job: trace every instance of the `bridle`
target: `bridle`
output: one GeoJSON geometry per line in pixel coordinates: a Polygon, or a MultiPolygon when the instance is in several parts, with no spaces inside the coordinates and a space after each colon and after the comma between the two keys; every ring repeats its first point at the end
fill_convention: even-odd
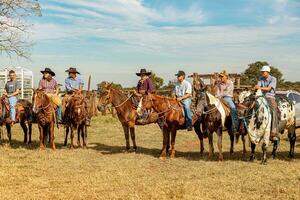
{"type": "Polygon", "coordinates": [[[128,101],[132,98],[133,94],[132,94],[125,100],[118,105],[113,105],[112,101],[111,90],[112,89],[108,89],[107,92],[109,94],[105,95],[104,104],[103,102],[101,106],[107,106],[108,104],[112,104],[114,108],[118,108],[122,106],[128,101]]]}
{"type": "MultiPolygon", "coordinates": [[[[44,113],[49,114],[53,112],[53,109],[49,110],[51,111],[46,111],[46,109],[48,109],[51,105],[50,99],[48,103],[46,106],[43,106],[43,101],[38,107],[37,105],[38,110],[36,111],[38,111],[42,110],[44,113]]],[[[37,99],[36,97],[38,97],[42,99],[40,100],[45,99],[46,95],[47,94],[43,93],[42,94],[41,98],[38,93],[35,94],[34,102],[33,102],[35,107],[36,107],[36,103],[37,99]]]]}

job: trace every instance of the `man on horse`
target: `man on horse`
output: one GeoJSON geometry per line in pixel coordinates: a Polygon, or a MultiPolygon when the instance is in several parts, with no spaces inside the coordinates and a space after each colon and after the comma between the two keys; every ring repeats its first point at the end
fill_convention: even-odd
{"type": "MultiPolygon", "coordinates": [[[[6,83],[5,87],[5,91],[3,95],[4,97],[8,99],[9,108],[10,112],[10,118],[8,118],[6,119],[8,123],[9,124],[13,125],[16,121],[16,111],[15,107],[17,103],[18,100],[17,97],[20,91],[20,85],[18,81],[16,79],[16,74],[14,70],[10,70],[9,73],[9,78],[10,80],[6,83]]],[[[1,110],[3,111],[2,115],[4,119],[6,115],[6,110],[5,108],[1,110]]],[[[1,105],[4,106],[6,105],[1,105]]]]}
{"type": "MultiPolygon", "coordinates": [[[[79,73],[76,68],[72,68],[72,67],[65,71],[68,72],[68,76],[65,80],[65,86],[67,95],[65,96],[66,104],[66,106],[68,102],[72,97],[73,95],[77,93],[83,95],[81,94],[84,84],[84,80],[77,76],[79,73]]],[[[88,110],[88,101],[85,97],[84,102],[86,111],[87,110],[88,110]]],[[[87,116],[86,121],[86,125],[89,126],[90,124],[90,116],[87,116]]],[[[67,110],[65,111],[67,112],[67,110]]],[[[65,113],[67,114],[69,113],[65,113]]]]}
{"type": "Polygon", "coordinates": [[[230,113],[232,120],[232,132],[236,134],[238,129],[239,123],[237,113],[237,109],[235,104],[233,100],[234,83],[233,82],[229,77],[228,72],[227,74],[226,70],[224,70],[220,73],[219,74],[220,82],[216,83],[217,89],[216,97],[224,100],[229,107],[230,109],[230,113]]]}
{"type": "Polygon", "coordinates": [[[50,68],[46,68],[40,72],[44,75],[43,76],[39,83],[39,89],[44,91],[49,98],[52,104],[53,103],[57,108],[57,114],[58,122],[61,123],[62,121],[62,104],[59,96],[58,95],[59,91],[59,87],[57,81],[53,78],[55,75],[55,74],[50,68]]]}
{"type": "Polygon", "coordinates": [[[256,87],[255,85],[255,89],[260,89],[266,97],[268,102],[271,109],[272,119],[271,130],[270,139],[274,141],[274,140],[278,140],[278,126],[277,107],[277,103],[275,97],[276,88],[277,84],[277,80],[276,77],[270,75],[271,70],[269,66],[263,66],[261,70],[261,76],[258,81],[256,87]]]}
{"type": "Polygon", "coordinates": [[[177,82],[174,91],[174,93],[176,97],[178,102],[182,102],[183,104],[185,117],[185,121],[186,127],[188,131],[192,131],[192,113],[191,109],[192,99],[191,101],[192,93],[192,87],[190,83],[186,80],[185,79],[185,72],[183,71],[178,71],[178,73],[174,76],[177,76],[177,82]]]}

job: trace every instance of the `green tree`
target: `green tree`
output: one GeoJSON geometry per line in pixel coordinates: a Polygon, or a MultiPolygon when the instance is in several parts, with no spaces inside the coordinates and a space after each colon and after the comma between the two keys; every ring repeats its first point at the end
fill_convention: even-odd
{"type": "Polygon", "coordinates": [[[156,90],[162,89],[160,88],[162,87],[164,83],[164,79],[158,76],[154,73],[153,72],[151,76],[151,80],[152,80],[154,85],[155,85],[156,90]]]}
{"type": "MultiPolygon", "coordinates": [[[[249,64],[248,66],[249,66],[243,73],[243,75],[241,79],[241,84],[246,85],[255,85],[260,75],[260,69],[265,65],[269,65],[267,62],[263,61],[257,61],[257,62],[249,64]]],[[[271,75],[277,78],[278,87],[279,86],[281,86],[284,82],[283,75],[281,71],[277,68],[273,66],[270,66],[271,70],[271,75]]]]}

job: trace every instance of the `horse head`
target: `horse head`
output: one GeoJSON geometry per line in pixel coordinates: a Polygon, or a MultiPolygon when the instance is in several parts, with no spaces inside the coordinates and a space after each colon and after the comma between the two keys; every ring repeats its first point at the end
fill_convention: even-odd
{"type": "Polygon", "coordinates": [[[44,91],[40,89],[32,89],[33,91],[32,101],[33,103],[33,111],[34,113],[38,113],[41,109],[42,110],[45,104],[45,103],[49,104],[49,100],[44,91]]]}
{"type": "Polygon", "coordinates": [[[104,82],[103,90],[99,97],[97,108],[100,111],[102,111],[107,105],[112,103],[111,90],[112,83],[104,82]]]}

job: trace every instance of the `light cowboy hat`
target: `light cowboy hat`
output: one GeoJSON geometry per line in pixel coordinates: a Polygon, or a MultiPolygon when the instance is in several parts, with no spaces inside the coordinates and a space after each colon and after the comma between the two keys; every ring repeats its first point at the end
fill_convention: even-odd
{"type": "Polygon", "coordinates": [[[271,71],[270,66],[265,65],[265,67],[264,65],[260,71],[263,72],[270,72],[271,71]]]}
{"type": "Polygon", "coordinates": [[[227,76],[225,77],[229,77],[229,75],[226,70],[222,70],[224,71],[221,71],[218,75],[222,77],[227,76]]]}

